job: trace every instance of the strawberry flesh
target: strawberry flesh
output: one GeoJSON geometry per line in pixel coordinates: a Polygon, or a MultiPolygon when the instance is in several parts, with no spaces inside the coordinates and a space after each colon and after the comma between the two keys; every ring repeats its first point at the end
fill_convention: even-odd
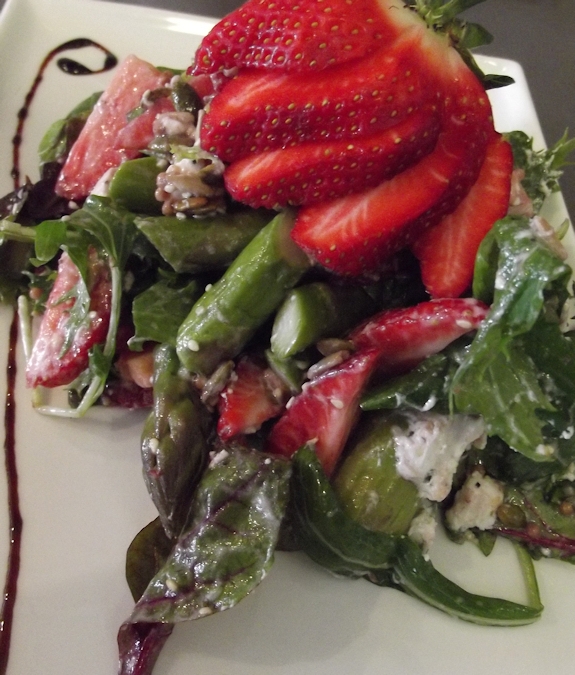
{"type": "Polygon", "coordinates": [[[422,42],[418,57],[421,70],[436,89],[442,129],[434,151],[410,168],[366,192],[307,207],[300,210],[292,235],[298,245],[324,267],[340,274],[357,276],[377,274],[384,260],[415,241],[423,232],[457,207],[477,179],[493,129],[491,108],[483,87],[456,52],[432,37],[422,42]]]}
{"type": "Polygon", "coordinates": [[[340,365],[323,373],[306,384],[302,392],[291,400],[286,411],[273,427],[267,440],[266,450],[289,458],[300,448],[308,442],[313,442],[316,453],[326,474],[330,475],[334,470],[349,435],[359,414],[359,400],[375,366],[377,354],[374,350],[367,350],[354,354],[340,365]]]}
{"type": "Polygon", "coordinates": [[[101,177],[108,169],[117,167],[123,161],[137,157],[153,138],[152,122],[159,113],[174,110],[170,98],[161,98],[145,111],[129,122],[128,114],[138,107],[145,92],[165,86],[171,78],[169,74],[158,70],[148,63],[130,55],[123,62],[97,103],[73,146],[60,174],[55,189],[57,195],[73,200],[81,200],[87,196],[101,177]]]}
{"type": "Polygon", "coordinates": [[[285,149],[259,153],[233,163],[225,172],[225,182],[228,192],[236,199],[251,206],[272,208],[290,205],[311,204],[333,199],[339,196],[359,192],[376,185],[404,170],[430,152],[436,143],[439,131],[438,116],[432,106],[414,113],[395,126],[373,135],[354,139],[329,142],[302,143],[285,149]]]}
{"type": "Polygon", "coordinates": [[[409,371],[424,359],[443,350],[447,345],[468,332],[476,330],[487,315],[489,307],[483,303],[472,298],[448,298],[423,302],[412,307],[385,311],[374,316],[353,331],[349,337],[357,350],[376,350],[378,361],[378,372],[383,375],[393,376],[409,371]]]}
{"type": "Polygon", "coordinates": [[[513,157],[510,144],[497,133],[488,145],[484,162],[476,182],[454,212],[448,215],[438,224],[426,232],[414,243],[412,250],[420,262],[423,283],[432,297],[458,297],[468,290],[472,282],[475,260],[480,243],[495,222],[507,213],[509,202],[513,164],[513,157]]]}
{"type": "Polygon", "coordinates": [[[288,396],[285,387],[272,370],[247,357],[241,358],[236,366],[229,383],[220,395],[218,406],[219,416],[217,426],[217,433],[220,439],[227,441],[239,435],[254,433],[268,420],[279,415],[284,407],[288,396]]]}
{"type": "Polygon", "coordinates": [[[26,382],[28,387],[54,387],[69,384],[81,374],[89,365],[89,351],[94,345],[105,342],[110,319],[111,303],[111,283],[108,265],[93,251],[90,256],[89,281],[90,305],[86,323],[76,330],[70,345],[66,344],[71,311],[76,301],[76,289],[81,280],[79,270],[65,251],[59,261],[57,276],[49,296],[36,339],[26,369],[26,382]]]}

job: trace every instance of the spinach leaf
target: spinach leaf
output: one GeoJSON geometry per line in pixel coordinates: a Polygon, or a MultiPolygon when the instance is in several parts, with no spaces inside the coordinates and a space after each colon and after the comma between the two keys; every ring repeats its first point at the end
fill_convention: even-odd
{"type": "Polygon", "coordinates": [[[233,607],[260,583],[271,566],[280,526],[287,505],[290,470],[289,464],[284,460],[238,446],[228,446],[215,455],[198,488],[195,496],[192,521],[180,537],[164,566],[151,582],[136,606],[130,619],[133,623],[146,622],[166,622],[171,623],[198,618],[233,607]]]}
{"type": "Polygon", "coordinates": [[[203,291],[195,279],[183,286],[175,286],[170,278],[164,278],[156,283],[137,296],[134,300],[132,306],[132,316],[136,334],[129,340],[130,349],[139,350],[145,342],[150,341],[169,344],[175,346],[178,329],[203,291]]]}
{"type": "Polygon", "coordinates": [[[136,603],[144,592],[150,581],[162,567],[167,559],[173,547],[173,541],[167,537],[161,523],[160,519],[156,518],[139,532],[130,544],[126,556],[126,579],[133,598],[136,603]]]}

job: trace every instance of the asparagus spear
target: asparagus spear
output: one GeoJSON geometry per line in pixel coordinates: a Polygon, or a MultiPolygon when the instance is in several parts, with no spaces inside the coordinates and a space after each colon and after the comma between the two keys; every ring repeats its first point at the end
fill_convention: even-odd
{"type": "Polygon", "coordinates": [[[290,234],[295,219],[290,212],[282,212],[275,217],[245,248],[217,283],[207,289],[197,302],[180,328],[177,339],[177,351],[183,365],[191,372],[209,376],[222,360],[232,358],[238,354],[256,331],[276,309],[285,297],[286,292],[296,284],[310,264],[304,253],[291,241],[290,234]]]}
{"type": "Polygon", "coordinates": [[[141,442],[141,449],[146,486],[157,508],[166,534],[171,538],[177,535],[185,524],[193,489],[198,481],[208,453],[206,438],[206,413],[192,384],[179,375],[180,364],[174,348],[166,344],[157,348],[154,357],[154,406],[144,426],[141,442]]]}
{"type": "Polygon", "coordinates": [[[239,211],[209,217],[183,220],[173,216],[165,216],[140,218],[136,220],[137,227],[153,245],[168,264],[178,273],[193,273],[226,267],[235,259],[240,252],[269,221],[269,211],[244,209],[239,211]]]}
{"type": "Polygon", "coordinates": [[[375,303],[363,288],[350,286],[335,287],[323,282],[315,282],[295,288],[289,293],[278,312],[272,329],[271,348],[274,354],[281,358],[294,355],[323,338],[338,336],[354,326],[362,319],[376,311],[375,303]]]}

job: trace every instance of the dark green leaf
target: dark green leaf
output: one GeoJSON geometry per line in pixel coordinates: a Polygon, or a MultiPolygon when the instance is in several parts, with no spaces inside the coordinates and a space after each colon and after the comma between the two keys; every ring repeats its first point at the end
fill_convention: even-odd
{"type": "Polygon", "coordinates": [[[84,229],[92,234],[99,242],[110,258],[112,264],[122,270],[131,252],[133,243],[137,235],[137,231],[134,225],[135,216],[126,210],[117,206],[108,199],[91,195],[85,202],[83,208],[73,213],[67,224],[84,229]]]}
{"type": "Polygon", "coordinates": [[[407,374],[400,376],[368,390],[361,400],[361,406],[362,410],[394,409],[407,406],[422,410],[430,410],[430,409],[446,411],[449,407],[448,402],[450,361],[448,356],[443,352],[429,357],[407,374]]]}
{"type": "Polygon", "coordinates": [[[219,269],[228,266],[270,219],[269,212],[251,209],[211,217],[192,219],[181,219],[167,216],[138,218],[135,223],[139,229],[157,249],[163,258],[177,273],[195,273],[206,270],[219,269]]]}
{"type": "Polygon", "coordinates": [[[400,543],[395,571],[401,586],[407,593],[451,615],[467,621],[484,625],[501,626],[517,626],[532,623],[540,617],[543,607],[531,607],[501,599],[475,595],[466,591],[445,577],[435,569],[430,561],[425,559],[417,545],[407,538],[403,538],[400,543]]]}
{"type": "Polygon", "coordinates": [[[301,547],[315,562],[337,574],[353,577],[367,576],[376,571],[388,569],[392,565],[397,545],[398,537],[369,530],[355,521],[344,512],[335,493],[323,471],[314,451],[309,447],[304,447],[297,452],[293,459],[293,472],[291,490],[291,504],[293,511],[297,538],[301,547]]]}
{"type": "Polygon", "coordinates": [[[571,271],[531,229],[528,219],[509,217],[497,222],[480,252],[474,288],[480,288],[482,297],[494,296],[491,312],[481,326],[453,380],[452,391],[456,409],[484,415],[489,434],[499,435],[509,446],[537,461],[549,461],[556,446],[551,446],[543,432],[544,422],[539,411],[554,411],[552,403],[540,384],[540,372],[525,351],[520,338],[532,330],[545,308],[546,297],[552,290],[563,296],[571,271]],[[498,264],[496,274],[489,264],[497,257],[498,264]]]}
{"type": "Polygon", "coordinates": [[[139,600],[151,580],[158,572],[165,563],[173,547],[173,542],[166,535],[159,518],[157,518],[142,529],[136,536],[128,548],[126,558],[126,579],[135,603],[139,600]]]}
{"type": "Polygon", "coordinates": [[[88,117],[100,97],[101,91],[93,94],[75,107],[64,119],[54,122],[49,128],[43,137],[39,145],[38,151],[41,165],[50,162],[54,162],[61,161],[68,153],[72,145],[76,140],[88,117]]]}
{"type": "Polygon", "coordinates": [[[174,287],[172,281],[168,279],[162,279],[135,298],[132,307],[132,316],[136,334],[128,341],[131,349],[141,349],[143,343],[150,341],[160,343],[166,343],[175,346],[177,333],[181,324],[202,292],[194,279],[186,285],[181,287],[174,287]]]}

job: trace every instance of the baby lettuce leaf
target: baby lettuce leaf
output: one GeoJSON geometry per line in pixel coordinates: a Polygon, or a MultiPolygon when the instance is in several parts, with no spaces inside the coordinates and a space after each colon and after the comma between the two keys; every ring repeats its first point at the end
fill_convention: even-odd
{"type": "Polygon", "coordinates": [[[149,622],[153,623],[162,622],[172,623],[201,617],[231,608],[258,585],[270,569],[282,519],[285,512],[289,490],[290,465],[287,461],[235,445],[221,450],[215,454],[196,491],[191,522],[180,537],[163,567],[152,580],[136,606],[130,619],[132,623],[149,622]]]}
{"type": "Polygon", "coordinates": [[[541,373],[524,348],[522,338],[531,331],[546,308],[545,304],[551,293],[561,300],[572,271],[533,231],[527,218],[508,217],[498,222],[482,244],[473,289],[480,289],[479,295],[485,300],[493,299],[491,311],[479,330],[454,377],[451,390],[455,408],[460,411],[484,415],[489,435],[497,435],[511,447],[536,461],[550,461],[556,449],[544,433],[545,422],[540,411],[553,412],[554,406],[541,385],[541,373]],[[498,261],[495,275],[485,261],[498,261]]]}
{"type": "Polygon", "coordinates": [[[135,603],[142,596],[150,581],[159,571],[167,559],[173,547],[173,540],[169,539],[166,534],[159,518],[156,518],[142,529],[134,538],[129,547],[126,556],[126,579],[135,603]]]}

